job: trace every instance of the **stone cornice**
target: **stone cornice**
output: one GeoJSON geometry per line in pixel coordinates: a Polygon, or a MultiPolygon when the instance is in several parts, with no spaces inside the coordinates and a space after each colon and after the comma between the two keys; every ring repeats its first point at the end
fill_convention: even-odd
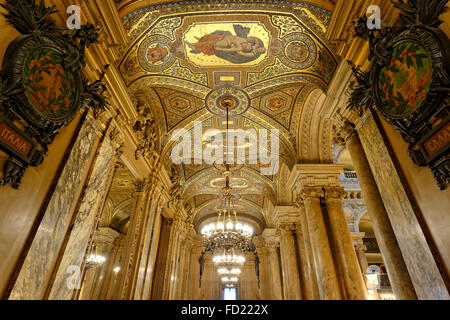
{"type": "Polygon", "coordinates": [[[340,186],[339,176],[340,176],[344,169],[344,165],[330,164],[298,164],[294,166],[294,167],[288,180],[288,188],[292,190],[296,194],[301,193],[305,187],[312,187],[317,186],[317,187],[340,186]]]}
{"type": "Polygon", "coordinates": [[[265,229],[262,234],[262,236],[267,246],[272,247],[270,246],[274,246],[278,247],[280,243],[280,239],[278,231],[275,229],[265,229]]]}
{"type": "Polygon", "coordinates": [[[273,209],[274,220],[278,228],[282,226],[288,225],[289,226],[293,225],[300,224],[300,210],[297,208],[293,206],[278,206],[273,209]]]}

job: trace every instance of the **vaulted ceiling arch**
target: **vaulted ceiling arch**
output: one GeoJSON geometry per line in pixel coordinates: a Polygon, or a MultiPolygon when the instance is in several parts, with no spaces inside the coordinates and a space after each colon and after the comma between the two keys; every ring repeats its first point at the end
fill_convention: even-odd
{"type": "MultiPolygon", "coordinates": [[[[172,166],[171,151],[177,140],[170,140],[177,129],[184,129],[192,134],[195,123],[202,122],[202,137],[209,129],[224,133],[226,127],[225,112],[220,103],[224,97],[231,98],[234,102],[229,125],[230,129],[280,130],[280,159],[278,164],[284,176],[298,160],[312,161],[323,158],[324,143],[317,137],[326,133],[331,129],[320,122],[320,114],[315,114],[315,107],[328,87],[338,62],[333,50],[325,38],[334,2],[326,0],[277,2],[261,0],[249,1],[232,1],[213,0],[207,2],[187,1],[152,4],[147,1],[129,1],[121,4],[119,8],[131,44],[124,51],[118,67],[132,95],[143,95],[153,117],[158,124],[163,163],[168,167],[172,166]]],[[[216,202],[220,189],[211,185],[221,176],[212,166],[204,164],[184,164],[176,166],[183,188],[184,201],[196,210],[200,208],[203,215],[208,215],[212,211],[205,210],[216,202]]],[[[287,200],[279,196],[280,190],[279,180],[276,175],[266,177],[260,174],[262,163],[247,165],[233,176],[237,185],[246,181],[247,185],[236,190],[244,197],[240,202],[244,211],[254,212],[255,208],[252,204],[259,203],[261,213],[269,201],[273,205],[287,200]]]]}

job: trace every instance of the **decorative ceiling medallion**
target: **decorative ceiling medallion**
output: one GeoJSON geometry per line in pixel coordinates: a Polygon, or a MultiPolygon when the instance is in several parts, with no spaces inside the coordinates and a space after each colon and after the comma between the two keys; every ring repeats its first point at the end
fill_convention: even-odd
{"type": "Polygon", "coordinates": [[[248,95],[243,91],[239,89],[232,87],[223,87],[218,89],[214,90],[207,96],[206,101],[206,107],[209,111],[215,115],[222,115],[226,112],[226,108],[224,108],[224,102],[230,102],[232,107],[229,110],[230,116],[234,116],[242,114],[246,112],[250,104],[250,99],[248,95]]]}
{"type": "Polygon", "coordinates": [[[293,33],[288,35],[282,39],[282,45],[284,49],[283,53],[280,57],[281,61],[286,65],[294,69],[300,70],[307,69],[312,66],[315,62],[317,57],[317,47],[313,39],[308,35],[304,33],[293,33]]]}
{"type": "Polygon", "coordinates": [[[176,57],[172,52],[172,41],[168,38],[162,35],[154,35],[148,37],[140,44],[137,55],[139,63],[143,69],[149,72],[159,72],[171,66],[174,62],[176,57]]]}

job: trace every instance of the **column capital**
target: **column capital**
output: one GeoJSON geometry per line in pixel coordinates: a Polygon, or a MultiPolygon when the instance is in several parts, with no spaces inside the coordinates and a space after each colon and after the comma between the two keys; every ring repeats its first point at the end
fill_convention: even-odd
{"type": "Polygon", "coordinates": [[[346,195],[346,191],[345,193],[344,187],[326,187],[325,190],[324,194],[326,199],[341,199],[345,197],[346,195]]]}
{"type": "Polygon", "coordinates": [[[302,192],[301,197],[305,200],[309,198],[319,198],[324,196],[324,191],[322,187],[314,187],[310,186],[312,187],[307,187],[303,188],[302,192]]]}
{"type": "Polygon", "coordinates": [[[344,169],[344,165],[336,164],[297,164],[293,168],[287,184],[289,189],[290,189],[295,193],[302,193],[303,188],[313,187],[340,186],[340,182],[339,178],[344,169]]]}
{"type": "Polygon", "coordinates": [[[192,251],[190,251],[194,254],[200,254],[202,253],[204,249],[203,246],[199,246],[196,244],[194,244],[192,248],[192,251]]]}
{"type": "Polygon", "coordinates": [[[276,224],[279,228],[286,225],[290,226],[290,227],[292,231],[292,226],[296,224],[300,224],[300,212],[296,207],[292,206],[278,206],[274,208],[273,212],[274,220],[276,224]]]}
{"type": "Polygon", "coordinates": [[[333,128],[334,134],[335,139],[338,144],[342,146],[346,146],[349,143],[356,141],[356,139],[359,139],[358,134],[356,130],[356,126],[348,120],[344,119],[340,126],[336,126],[333,128]]]}
{"type": "Polygon", "coordinates": [[[291,232],[295,230],[296,230],[296,228],[295,224],[291,223],[284,223],[279,226],[279,228],[282,233],[285,232],[291,232]]]}
{"type": "Polygon", "coordinates": [[[264,247],[264,240],[263,236],[259,235],[260,236],[255,236],[253,239],[253,244],[255,245],[256,249],[264,247]]]}
{"type": "Polygon", "coordinates": [[[262,234],[263,237],[266,243],[267,247],[271,248],[275,247],[279,247],[280,241],[279,235],[276,229],[265,229],[262,234]]]}

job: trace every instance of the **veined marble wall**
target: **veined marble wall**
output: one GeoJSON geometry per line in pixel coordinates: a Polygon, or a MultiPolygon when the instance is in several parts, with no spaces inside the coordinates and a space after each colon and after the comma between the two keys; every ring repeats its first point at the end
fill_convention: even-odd
{"type": "Polygon", "coordinates": [[[63,256],[59,264],[53,284],[48,299],[68,300],[74,297],[75,289],[68,286],[67,281],[69,275],[67,271],[74,267],[84,268],[86,249],[89,244],[90,237],[93,232],[101,213],[102,206],[106,198],[114,172],[114,148],[108,137],[102,141],[92,169],[84,195],[76,215],[75,221],[72,226],[68,240],[64,250],[63,256]]]}
{"type": "Polygon", "coordinates": [[[60,249],[72,219],[74,208],[78,200],[77,198],[83,182],[82,180],[89,165],[90,158],[99,133],[99,129],[93,118],[88,115],[80,131],[54,191],[48,204],[38,229],[30,247],[12,290],[9,299],[26,299],[31,300],[44,298],[46,288],[59,254],[60,249]]]}
{"type": "Polygon", "coordinates": [[[359,136],[385,206],[413,284],[419,299],[431,300],[450,299],[450,296],[447,290],[422,230],[417,219],[404,187],[399,177],[377,125],[372,115],[368,111],[358,127],[359,136]]]}

